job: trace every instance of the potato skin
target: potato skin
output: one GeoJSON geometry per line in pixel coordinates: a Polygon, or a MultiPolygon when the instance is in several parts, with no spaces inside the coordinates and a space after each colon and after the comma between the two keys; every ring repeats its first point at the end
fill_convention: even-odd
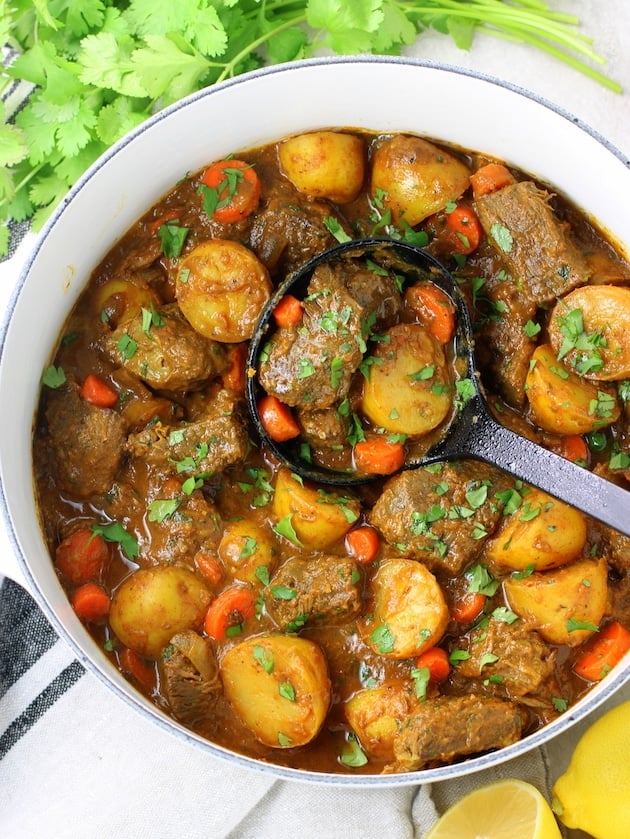
{"type": "Polygon", "coordinates": [[[244,518],[226,523],[218,548],[218,555],[223,563],[230,571],[234,578],[260,587],[261,581],[256,573],[259,568],[266,567],[270,576],[275,565],[274,546],[271,534],[255,521],[244,518]]]}
{"type": "Polygon", "coordinates": [[[509,578],[504,581],[504,592],[510,608],[522,618],[549,643],[567,645],[571,647],[578,646],[592,634],[592,630],[586,629],[571,630],[568,621],[573,620],[598,626],[606,610],[608,597],[607,566],[604,559],[596,560],[584,559],[557,570],[535,573],[523,578],[509,578]]]}
{"type": "Polygon", "coordinates": [[[374,651],[389,658],[402,659],[418,655],[426,649],[436,645],[440,640],[449,621],[449,612],[441,587],[432,573],[420,562],[408,559],[387,559],[380,564],[371,582],[371,596],[373,601],[372,620],[366,620],[363,627],[364,639],[374,651]]]}
{"type": "Polygon", "coordinates": [[[381,142],[372,157],[370,192],[373,197],[380,191],[384,192],[383,204],[391,210],[394,221],[399,222],[402,218],[413,227],[429,216],[444,208],[448,202],[457,200],[470,185],[470,172],[464,164],[451,155],[429,142],[418,137],[406,135],[397,135],[381,142]]]}
{"type": "Polygon", "coordinates": [[[390,762],[394,760],[394,738],[418,703],[413,694],[409,684],[397,683],[389,683],[373,688],[360,690],[347,700],[344,706],[345,716],[364,749],[370,757],[390,762]]]}
{"type": "Polygon", "coordinates": [[[525,385],[533,420],[544,430],[563,435],[582,434],[601,428],[618,420],[620,410],[614,389],[601,384],[597,385],[573,372],[559,361],[550,345],[544,344],[536,348],[533,354],[525,385]],[[612,398],[614,406],[606,417],[601,417],[590,406],[596,401],[601,390],[612,398]]]}
{"type": "Polygon", "coordinates": [[[362,187],[365,173],[365,152],[362,140],[351,134],[329,131],[319,131],[297,135],[286,140],[280,144],[278,153],[282,171],[300,192],[313,198],[326,199],[342,204],[351,202],[356,198],[362,187]]]}
{"type": "Polygon", "coordinates": [[[177,301],[182,312],[193,328],[205,337],[228,343],[238,343],[251,338],[257,318],[270,296],[272,287],[268,271],[252,251],[235,241],[212,239],[198,245],[180,261],[176,285],[177,301]]]}
{"type": "Polygon", "coordinates": [[[586,519],[581,512],[537,489],[531,489],[526,495],[522,506],[504,520],[498,532],[486,544],[484,555],[491,565],[499,568],[520,571],[530,568],[540,571],[565,565],[579,557],[586,543],[587,533],[586,519]]]}
{"type": "Polygon", "coordinates": [[[289,748],[305,745],[317,735],[325,719],[331,700],[331,688],[326,659],[320,647],[312,641],[300,637],[287,635],[266,635],[252,637],[229,649],[223,657],[220,667],[225,693],[235,711],[260,742],[273,748],[289,748]]]}
{"type": "Polygon", "coordinates": [[[345,494],[337,493],[301,483],[288,469],[281,469],[277,476],[272,508],[274,517],[278,521],[290,515],[293,528],[301,544],[309,549],[324,550],[330,547],[347,533],[360,514],[360,505],[357,500],[345,494]]]}
{"type": "MultiPolygon", "coordinates": [[[[584,373],[584,377],[604,381],[614,381],[624,379],[630,376],[630,345],[627,338],[630,333],[630,289],[626,286],[600,285],[587,285],[570,292],[557,304],[552,312],[549,324],[549,339],[556,354],[562,345],[564,337],[561,331],[562,318],[575,309],[582,311],[584,334],[589,335],[599,332],[606,343],[596,349],[604,363],[600,370],[591,370],[584,373]]],[[[577,356],[578,350],[571,350],[566,357],[567,363],[572,364],[577,356]]]]}
{"type": "Polygon", "coordinates": [[[387,331],[388,343],[379,343],[373,354],[381,363],[371,366],[369,378],[364,383],[361,404],[362,411],[375,426],[382,427],[391,432],[413,436],[420,436],[434,429],[448,416],[453,404],[453,376],[448,367],[442,346],[421,326],[413,324],[400,324],[387,331]],[[426,378],[418,378],[426,371],[426,378]]]}
{"type": "Polygon", "coordinates": [[[148,658],[157,658],[175,633],[199,627],[212,597],[208,587],[192,572],[180,566],[158,566],[136,571],[122,582],[113,595],[109,618],[111,627],[119,640],[126,646],[148,658]]]}

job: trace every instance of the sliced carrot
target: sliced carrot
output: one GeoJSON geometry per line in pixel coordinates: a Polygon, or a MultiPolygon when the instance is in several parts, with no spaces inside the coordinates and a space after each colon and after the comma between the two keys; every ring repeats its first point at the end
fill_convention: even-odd
{"type": "Polygon", "coordinates": [[[437,341],[443,344],[447,343],[452,339],[455,328],[455,314],[453,305],[449,297],[440,289],[431,283],[419,283],[408,288],[405,293],[404,298],[406,303],[416,315],[420,321],[437,341]]]}
{"type": "Polygon", "coordinates": [[[262,189],[261,181],[252,165],[237,159],[226,159],[213,164],[202,174],[202,184],[212,191],[212,210],[210,214],[213,219],[222,223],[233,223],[245,218],[255,211],[258,205],[262,189]]]}
{"type": "Polygon", "coordinates": [[[211,585],[218,585],[222,582],[224,575],[223,567],[220,561],[216,556],[202,551],[198,551],[194,558],[195,565],[211,585]]]}
{"type": "Polygon", "coordinates": [[[471,175],[470,180],[474,196],[477,197],[496,191],[510,184],[515,183],[515,179],[506,166],[498,163],[489,163],[479,169],[471,175]]]}
{"type": "Polygon", "coordinates": [[[299,324],[302,319],[303,313],[303,303],[297,298],[290,294],[286,294],[281,299],[274,309],[273,314],[275,320],[278,326],[293,326],[299,324]]]}
{"type": "Polygon", "coordinates": [[[468,204],[460,204],[451,212],[446,215],[446,227],[452,235],[453,247],[456,252],[466,255],[470,254],[478,248],[483,238],[483,228],[474,210],[468,204]]]}
{"type": "Polygon", "coordinates": [[[95,374],[91,373],[85,379],[80,391],[82,398],[86,401],[98,407],[107,408],[113,407],[118,402],[118,393],[101,378],[95,374]]]}
{"type": "Polygon", "coordinates": [[[110,562],[111,554],[110,547],[102,537],[88,528],[82,528],[72,533],[57,546],[55,554],[55,563],[58,570],[70,581],[76,585],[98,580],[110,562]]]}
{"type": "Polygon", "coordinates": [[[573,667],[574,672],[581,677],[590,681],[599,681],[619,662],[630,649],[630,632],[619,621],[613,621],[604,627],[583,645],[582,650],[573,667]]]}
{"type": "Polygon", "coordinates": [[[86,621],[98,621],[103,619],[108,615],[110,607],[110,597],[103,587],[96,583],[88,582],[76,589],[71,598],[72,606],[77,616],[86,621]]]}
{"type": "Polygon", "coordinates": [[[560,454],[567,459],[576,462],[581,462],[588,463],[589,457],[589,450],[587,444],[582,435],[568,435],[563,437],[560,442],[560,454]]]}
{"type": "Polygon", "coordinates": [[[451,669],[447,652],[443,649],[439,647],[431,647],[419,655],[416,660],[416,668],[427,668],[429,671],[429,678],[431,682],[438,683],[445,681],[448,677],[451,669]]]}
{"type": "Polygon", "coordinates": [[[204,628],[207,635],[217,641],[225,639],[231,628],[236,629],[254,615],[257,596],[252,589],[240,586],[233,586],[223,591],[210,605],[204,619],[204,628]]]}
{"type": "Polygon", "coordinates": [[[146,661],[135,651],[128,648],[124,648],[118,654],[119,663],[122,671],[133,678],[146,692],[150,692],[155,686],[155,669],[150,663],[146,661]]]}
{"type": "Polygon", "coordinates": [[[377,474],[387,475],[397,471],[404,465],[405,451],[402,443],[389,441],[385,438],[376,437],[356,443],[353,450],[354,460],[356,468],[367,474],[377,474]]]}
{"type": "Polygon", "coordinates": [[[455,621],[459,623],[469,623],[475,620],[482,612],[486,604],[487,596],[478,592],[467,592],[455,602],[451,609],[451,614],[455,621]]]}
{"type": "Polygon", "coordinates": [[[277,442],[281,442],[300,436],[300,428],[289,407],[273,395],[266,395],[258,401],[258,410],[263,427],[271,439],[277,442]]]}
{"type": "Polygon", "coordinates": [[[374,560],[378,553],[380,546],[380,538],[378,532],[373,528],[367,525],[362,525],[350,531],[346,536],[345,543],[348,554],[360,563],[368,563],[374,560]]]}
{"type": "Polygon", "coordinates": [[[241,394],[245,392],[246,376],[246,367],[247,345],[243,343],[239,343],[229,347],[228,352],[228,366],[221,375],[222,384],[226,390],[241,394]]]}

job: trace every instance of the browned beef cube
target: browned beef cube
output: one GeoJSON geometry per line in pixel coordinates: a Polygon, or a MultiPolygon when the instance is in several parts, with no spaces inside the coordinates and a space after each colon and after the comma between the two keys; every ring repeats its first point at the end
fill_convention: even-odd
{"type": "Polygon", "coordinates": [[[48,425],[50,453],[56,464],[55,473],[59,488],[82,498],[107,492],[121,463],[125,444],[123,419],[113,410],[94,406],[83,399],[76,384],[71,383],[58,390],[50,391],[46,411],[48,425]]]}
{"type": "Polygon", "coordinates": [[[429,567],[441,569],[450,576],[457,576],[479,553],[486,537],[494,531],[501,515],[501,505],[495,494],[506,489],[514,482],[500,471],[484,464],[471,461],[448,463],[401,473],[388,481],[382,494],[375,503],[369,516],[370,523],[379,529],[388,543],[409,557],[420,560],[429,567]]]}
{"type": "Polygon", "coordinates": [[[222,691],[218,665],[210,640],[203,638],[193,631],[187,631],[176,634],[170,641],[160,665],[160,678],[173,716],[184,724],[193,728],[212,717],[214,703],[222,691]]]}
{"type": "Polygon", "coordinates": [[[405,722],[394,739],[395,771],[412,771],[450,763],[454,759],[505,747],[519,740],[523,725],[522,714],[517,705],[503,700],[470,695],[461,697],[443,696],[422,703],[418,711],[405,722]]]}
{"type": "Polygon", "coordinates": [[[361,607],[360,576],[355,563],[351,558],[325,555],[310,558],[292,557],[282,565],[264,590],[265,608],[281,629],[298,629],[307,622],[331,623],[335,624],[342,623],[358,615],[361,607]]]}
{"type": "Polygon", "coordinates": [[[240,406],[231,395],[221,390],[214,401],[207,403],[205,415],[192,422],[185,422],[169,426],[157,422],[128,437],[127,450],[136,457],[168,474],[217,474],[228,466],[245,459],[249,444],[247,425],[240,406]]]}
{"type": "Polygon", "coordinates": [[[124,321],[104,339],[103,346],[108,357],[156,389],[178,391],[198,388],[222,371],[226,365],[226,355],[222,345],[197,333],[183,316],[176,304],[170,304],[160,309],[155,323],[148,325],[146,321],[147,316],[141,313],[132,319],[124,321]]]}
{"type": "Polygon", "coordinates": [[[544,689],[553,678],[556,655],[555,651],[541,639],[537,633],[527,629],[521,620],[511,624],[495,619],[491,619],[471,631],[467,636],[461,636],[457,641],[457,649],[467,652],[470,658],[459,661],[456,666],[456,678],[489,680],[499,693],[505,692],[514,697],[534,696],[544,689]]]}
{"type": "Polygon", "coordinates": [[[521,181],[475,199],[475,207],[485,232],[501,257],[514,282],[518,284],[524,298],[540,305],[551,302],[589,279],[590,270],[581,253],[570,239],[567,228],[558,220],[549,204],[549,194],[539,189],[531,181],[521,181]]]}

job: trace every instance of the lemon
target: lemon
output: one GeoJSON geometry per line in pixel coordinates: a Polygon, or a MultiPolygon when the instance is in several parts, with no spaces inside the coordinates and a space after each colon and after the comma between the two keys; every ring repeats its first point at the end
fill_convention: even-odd
{"type": "Polygon", "coordinates": [[[424,839],[561,839],[560,831],[550,806],[540,792],[532,785],[516,779],[507,779],[480,787],[466,795],[448,809],[428,833],[424,839]]]}
{"type": "Polygon", "coordinates": [[[587,832],[597,839],[628,839],[630,835],[630,700],[605,713],[587,729],[577,743],[566,772],[557,780],[553,790],[553,808],[559,818],[566,826],[587,832]]]}

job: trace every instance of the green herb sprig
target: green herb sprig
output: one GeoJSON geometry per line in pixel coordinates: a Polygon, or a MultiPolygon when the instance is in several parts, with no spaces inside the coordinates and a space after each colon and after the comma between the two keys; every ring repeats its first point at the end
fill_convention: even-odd
{"type": "Polygon", "coordinates": [[[7,254],[10,235],[9,223],[29,220],[36,231],[87,167],[112,144],[161,108],[197,90],[264,65],[309,57],[324,49],[339,54],[398,54],[430,28],[451,37],[459,48],[469,50],[478,32],[534,46],[614,91],[621,92],[621,86],[594,67],[605,60],[593,49],[592,40],[580,31],[577,16],[551,10],[543,0],[354,0],[351,4],[333,0],[184,0],[171,3],[137,0],[0,0],[0,38],[15,57],[0,75],[0,94],[6,94],[17,81],[32,92],[24,107],[0,104],[0,257],[7,254]]]}

